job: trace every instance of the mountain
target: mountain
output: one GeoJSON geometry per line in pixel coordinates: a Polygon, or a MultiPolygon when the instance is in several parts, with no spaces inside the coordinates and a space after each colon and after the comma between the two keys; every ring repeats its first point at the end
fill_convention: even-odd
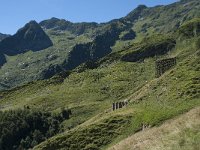
{"type": "MultiPolygon", "coordinates": [[[[62,19],[52,18],[41,22],[37,25],[37,23],[33,22],[25,26],[23,30],[19,31],[15,36],[1,42],[0,47],[5,51],[1,55],[2,60],[1,64],[5,64],[0,71],[0,82],[8,87],[12,87],[40,79],[46,79],[51,77],[57,73],[61,72],[64,70],[69,70],[73,69],[82,63],[88,61],[94,61],[112,52],[121,50],[128,45],[129,41],[139,42],[143,37],[157,34],[169,33],[177,29],[181,25],[192,18],[200,16],[198,9],[200,5],[198,1],[194,0],[191,1],[182,1],[166,6],[159,6],[148,8],[147,6],[141,5],[131,12],[126,16],[122,18],[113,20],[109,22],[100,24],[94,23],[73,23],[62,19]],[[17,38],[21,39],[25,33],[24,30],[28,30],[29,26],[35,26],[35,30],[41,31],[38,35],[45,37],[43,42],[39,43],[39,38],[30,43],[22,39],[21,43],[10,47],[9,41],[10,42],[14,43],[17,38]],[[48,36],[45,35],[40,28],[39,25],[40,25],[48,36]],[[112,40],[108,40],[111,36],[115,36],[112,40]],[[32,49],[33,53],[29,52],[25,52],[32,49]],[[25,73],[29,75],[24,78],[25,73]],[[44,48],[44,51],[37,51],[44,48]],[[9,56],[5,59],[5,54],[9,56]],[[49,41],[48,37],[49,37],[52,43],[49,41]],[[15,56],[13,60],[11,56],[15,56]],[[113,35],[114,31],[117,34],[113,35]],[[101,45],[106,42],[106,45],[101,45]]],[[[33,37],[34,35],[29,34],[33,37]]]]}
{"type": "MultiPolygon", "coordinates": [[[[87,113],[92,112],[91,118],[72,128],[70,120],[64,123],[70,126],[71,130],[66,129],[66,132],[55,136],[34,147],[35,150],[60,149],[70,149],[68,150],[85,149],[89,150],[92,149],[108,149],[123,139],[131,136],[136,137],[136,133],[141,131],[142,135],[139,140],[145,141],[144,137],[151,131],[151,128],[161,125],[166,120],[178,115],[185,113],[191,109],[200,106],[199,76],[199,57],[200,49],[199,45],[200,41],[199,32],[199,19],[194,19],[180,26],[172,35],[176,35],[176,43],[169,53],[161,54],[158,56],[152,56],[151,54],[142,61],[126,61],[119,59],[129,54],[132,55],[132,52],[137,51],[139,56],[144,51],[148,50],[147,46],[152,51],[158,51],[161,44],[167,41],[163,36],[154,35],[151,39],[146,39],[137,45],[131,45],[129,49],[112,53],[100,60],[98,66],[94,68],[80,72],[81,66],[69,76],[60,85],[56,85],[57,92],[53,94],[47,95],[44,97],[55,97],[51,101],[57,98],[60,104],[56,104],[58,107],[64,103],[71,107],[75,115],[70,119],[74,120],[77,116],[77,122],[82,117],[83,113],[77,114],[78,110],[87,113]],[[177,65],[166,72],[159,78],[155,78],[155,60],[160,59],[168,58],[171,57],[177,57],[177,65]],[[127,107],[112,112],[112,106],[113,102],[119,102],[125,100],[130,102],[127,107]],[[65,101],[66,96],[59,96],[59,93],[66,94],[68,100],[65,101]],[[150,48],[154,45],[154,50],[150,48]],[[82,141],[78,145],[77,141],[82,141]],[[187,33],[191,33],[189,37],[187,33]],[[95,116],[94,112],[98,113],[95,116]]],[[[197,132],[196,127],[200,127],[198,122],[196,126],[191,125],[195,122],[188,120],[189,121],[179,119],[175,129],[170,128],[167,132],[163,132],[159,129],[155,129],[155,133],[162,133],[167,141],[151,145],[154,149],[158,145],[162,145],[163,149],[178,147],[178,149],[187,149],[199,147],[199,139],[193,137],[199,137],[199,129],[197,132]],[[175,139],[171,135],[173,130],[179,131],[174,133],[175,139]],[[176,145],[171,144],[175,141],[176,145]],[[181,142],[184,140],[188,142],[181,142]],[[180,135],[186,135],[183,137],[180,135]]],[[[122,141],[122,147],[114,146],[121,150],[126,149],[126,147],[149,147],[145,145],[132,145],[134,138],[125,142],[125,145],[122,141]]],[[[152,134],[148,139],[149,145],[154,142],[155,137],[152,134]]],[[[198,121],[199,115],[195,115],[198,121]]],[[[83,117],[87,117],[86,113],[83,117]]],[[[163,136],[159,134],[158,137],[163,136]]],[[[53,90],[51,87],[49,90],[53,90]]]]}
{"type": "Polygon", "coordinates": [[[17,31],[17,33],[12,36],[8,36],[1,41],[0,42],[0,56],[1,60],[0,62],[0,66],[4,65],[6,62],[6,60],[5,55],[12,56],[19,54],[24,53],[30,50],[35,51],[43,50],[44,49],[49,47],[53,45],[52,41],[50,39],[42,29],[39,24],[35,21],[31,21],[28,23],[22,28],[17,31]]]}
{"type": "MultiPolygon", "coordinates": [[[[192,19],[170,34],[154,34],[136,43],[132,40],[127,47],[119,51],[112,52],[104,57],[96,61],[91,61],[81,65],[71,71],[63,72],[49,79],[31,82],[22,86],[6,91],[0,92],[1,99],[0,103],[1,107],[5,112],[0,113],[0,115],[4,116],[1,122],[6,122],[8,125],[1,128],[3,133],[0,137],[3,142],[0,146],[15,147],[22,147],[26,149],[32,147],[37,150],[60,149],[67,149],[71,150],[84,149],[88,150],[93,149],[98,150],[111,147],[125,138],[132,136],[138,132],[143,131],[145,136],[149,128],[163,124],[165,120],[173,118],[188,111],[193,108],[200,106],[199,63],[200,50],[199,23],[199,19],[192,19]],[[168,70],[158,78],[155,77],[155,61],[176,57],[177,64],[168,70]],[[113,102],[121,102],[125,100],[129,102],[127,106],[118,110],[112,111],[113,102]],[[64,109],[71,109],[72,115],[67,119],[63,119],[61,115],[64,109]],[[6,132],[8,127],[14,131],[16,127],[23,136],[20,140],[15,132],[6,132]],[[41,126],[30,126],[29,120],[35,124],[37,120],[41,126]],[[19,140],[13,140],[12,144],[5,138],[9,135],[10,138],[19,140]],[[21,117],[19,122],[9,118],[15,118],[15,116],[21,117]],[[123,59],[135,57],[138,60],[123,59]],[[16,111],[5,111],[13,108],[16,111]],[[18,128],[14,125],[17,123],[18,128]]],[[[180,133],[186,133],[184,129],[190,132],[184,136],[184,140],[190,141],[182,142],[182,138],[177,138],[176,140],[181,149],[189,144],[189,148],[199,147],[199,138],[195,138],[199,132],[196,127],[191,127],[194,123],[191,121],[186,124],[181,125],[180,133]]],[[[171,130],[165,133],[165,139],[168,139],[168,134],[171,130]]],[[[195,115],[198,119],[199,115],[195,115]]]]}
{"type": "Polygon", "coordinates": [[[26,24],[23,28],[19,29],[16,34],[7,38],[6,38],[0,42],[0,47],[1,53],[3,53],[10,56],[16,55],[22,53],[24,53],[30,50],[34,51],[38,51],[49,47],[53,45],[53,44],[50,39],[42,29],[39,24],[35,21],[30,21],[30,22],[26,24]]]}
{"type": "Polygon", "coordinates": [[[0,41],[1,41],[6,38],[10,36],[10,35],[0,33],[0,41]]]}
{"type": "Polygon", "coordinates": [[[154,150],[157,145],[161,145],[163,149],[199,149],[199,123],[192,120],[199,120],[198,110],[191,114],[187,112],[200,106],[200,67],[200,16],[199,12],[200,4],[199,0],[183,0],[166,6],[148,7],[141,5],[124,17],[105,23],[92,25],[88,23],[83,31],[75,28],[82,23],[75,24],[68,21],[52,18],[39,24],[54,45],[43,50],[19,51],[18,55],[1,55],[7,60],[0,70],[0,85],[2,90],[0,94],[0,149],[16,149],[53,150],[61,149],[72,150],[82,149],[89,150],[112,149],[116,147],[123,150],[127,147],[145,148],[146,144],[135,145],[133,141],[138,134],[139,141],[147,141],[154,150]],[[182,115],[190,117],[179,117],[178,121],[172,122],[172,127],[166,126],[165,121],[170,119],[177,120],[177,116],[182,115]],[[113,104],[122,104],[126,102],[127,105],[119,109],[113,111],[113,104]],[[149,136],[153,129],[161,138],[158,144],[154,135],[149,136]],[[156,64],[167,61],[173,59],[173,65],[165,63],[159,69],[156,64]],[[160,77],[156,75],[157,71],[164,70],[160,77]],[[193,119],[186,119],[191,118],[192,114],[196,114],[193,119]]]}
{"type": "MultiPolygon", "coordinates": [[[[3,66],[0,70],[0,83],[3,85],[7,85],[6,87],[13,87],[36,80],[47,79],[60,72],[73,69],[85,61],[93,61],[101,58],[110,53],[122,50],[128,46],[130,41],[139,42],[145,37],[151,36],[153,34],[168,34],[174,32],[184,23],[192,19],[200,16],[199,9],[199,1],[195,0],[189,1],[181,1],[165,6],[148,7],[143,5],[139,6],[125,17],[113,20],[109,22],[100,24],[94,23],[74,23],[61,19],[53,18],[40,22],[39,24],[51,40],[53,44],[51,47],[44,49],[49,43],[47,38],[47,45],[38,44],[42,47],[32,47],[33,51],[26,52],[28,47],[20,47],[23,49],[17,51],[11,50],[7,51],[7,53],[21,53],[17,55],[7,56],[0,54],[3,66]],[[116,32],[113,39],[106,41],[114,34],[111,32],[116,32]],[[104,48],[101,43],[107,43],[104,48]],[[40,51],[34,51],[40,49],[41,48],[45,50],[40,51]]],[[[5,89],[5,87],[0,87],[0,89],[5,89]]],[[[15,47],[18,49],[19,44],[15,47]]],[[[28,46],[32,46],[30,42],[28,46]]]]}

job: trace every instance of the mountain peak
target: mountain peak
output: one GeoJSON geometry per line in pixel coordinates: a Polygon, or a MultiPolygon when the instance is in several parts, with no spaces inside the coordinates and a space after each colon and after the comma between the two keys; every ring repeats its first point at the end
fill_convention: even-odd
{"type": "Polygon", "coordinates": [[[23,53],[29,50],[36,51],[38,51],[49,47],[53,45],[51,40],[50,39],[43,30],[40,26],[36,21],[30,21],[30,22],[26,24],[23,28],[19,29],[16,34],[7,38],[6,38],[0,42],[0,51],[8,55],[14,55],[18,54],[23,53]]]}
{"type": "Polygon", "coordinates": [[[139,5],[139,6],[129,13],[125,18],[128,20],[133,21],[138,19],[143,11],[148,8],[146,5],[139,5]]]}
{"type": "Polygon", "coordinates": [[[22,32],[26,32],[32,30],[34,32],[38,31],[41,32],[45,32],[43,31],[42,30],[42,29],[38,23],[34,20],[30,21],[29,23],[25,24],[25,26],[18,30],[16,34],[22,34],[22,32]]]}
{"type": "Polygon", "coordinates": [[[136,9],[142,10],[148,8],[146,5],[138,5],[138,7],[136,9]]]}
{"type": "Polygon", "coordinates": [[[35,26],[40,27],[40,25],[34,20],[32,20],[26,24],[25,27],[28,26],[35,26]]]}
{"type": "Polygon", "coordinates": [[[34,25],[38,24],[35,20],[31,20],[28,24],[33,24],[34,25]]]}

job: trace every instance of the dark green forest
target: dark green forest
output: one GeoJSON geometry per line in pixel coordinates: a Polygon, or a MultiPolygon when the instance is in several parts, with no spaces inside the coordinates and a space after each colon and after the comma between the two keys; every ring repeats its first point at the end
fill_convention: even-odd
{"type": "Polygon", "coordinates": [[[69,119],[69,115],[71,114],[71,110],[62,109],[60,113],[54,114],[51,113],[38,110],[32,110],[28,108],[30,107],[25,107],[27,108],[15,110],[11,110],[3,112],[0,111],[0,150],[26,149],[31,148],[50,137],[58,133],[62,130],[62,126],[60,125],[64,120],[69,119]]]}

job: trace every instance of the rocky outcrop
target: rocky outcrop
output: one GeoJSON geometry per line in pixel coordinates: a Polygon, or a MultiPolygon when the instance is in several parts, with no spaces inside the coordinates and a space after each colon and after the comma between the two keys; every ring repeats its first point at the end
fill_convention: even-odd
{"type": "Polygon", "coordinates": [[[136,33],[131,29],[125,33],[120,39],[124,41],[128,40],[132,40],[136,37],[136,33]]]}
{"type": "Polygon", "coordinates": [[[1,41],[6,38],[10,36],[10,35],[0,33],[0,41],[1,41]]]}
{"type": "Polygon", "coordinates": [[[66,68],[68,70],[74,69],[74,68],[83,63],[89,61],[95,61],[103,57],[112,52],[111,45],[112,47],[119,38],[120,33],[125,29],[121,28],[118,28],[118,25],[115,23],[113,23],[108,30],[107,29],[105,33],[96,37],[93,42],[88,43],[84,44],[80,44],[76,45],[70,53],[67,62],[63,65],[65,65],[64,68],[66,68]]]}
{"type": "Polygon", "coordinates": [[[18,30],[16,34],[7,38],[6,38],[0,42],[0,52],[4,54],[10,55],[14,55],[26,52],[30,50],[35,51],[37,51],[42,50],[49,47],[53,45],[52,41],[50,39],[43,30],[40,26],[36,21],[31,21],[22,28],[19,30],[18,30]]]}
{"type": "Polygon", "coordinates": [[[6,59],[4,55],[5,54],[0,53],[0,68],[5,62],[6,64],[6,59]]]}

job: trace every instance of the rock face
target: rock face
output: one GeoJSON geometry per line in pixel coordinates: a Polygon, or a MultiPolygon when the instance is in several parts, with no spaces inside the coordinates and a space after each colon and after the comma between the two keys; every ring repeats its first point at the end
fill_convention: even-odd
{"type": "Polygon", "coordinates": [[[67,70],[70,70],[75,68],[81,64],[88,61],[95,61],[103,57],[112,52],[111,45],[112,47],[119,38],[120,33],[125,29],[121,28],[118,28],[117,23],[112,23],[112,24],[109,29],[104,33],[102,35],[98,35],[93,41],[85,44],[77,44],[69,54],[69,56],[68,61],[64,64],[64,68],[67,70]]]}
{"type": "Polygon", "coordinates": [[[5,62],[6,64],[6,59],[4,55],[5,54],[0,53],[0,68],[5,62]]]}
{"type": "Polygon", "coordinates": [[[1,41],[6,38],[10,36],[10,35],[0,33],[0,41],[1,41]]]}
{"type": "Polygon", "coordinates": [[[136,33],[131,29],[129,31],[124,34],[121,38],[121,40],[125,41],[128,40],[132,40],[136,37],[136,33]]]}
{"type": "Polygon", "coordinates": [[[6,54],[11,56],[14,55],[18,54],[23,53],[29,50],[36,51],[38,51],[49,47],[53,45],[51,40],[50,39],[43,30],[40,26],[36,21],[32,21],[28,23],[24,26],[24,27],[18,30],[16,34],[7,38],[3,39],[0,43],[0,53],[6,54]]]}

